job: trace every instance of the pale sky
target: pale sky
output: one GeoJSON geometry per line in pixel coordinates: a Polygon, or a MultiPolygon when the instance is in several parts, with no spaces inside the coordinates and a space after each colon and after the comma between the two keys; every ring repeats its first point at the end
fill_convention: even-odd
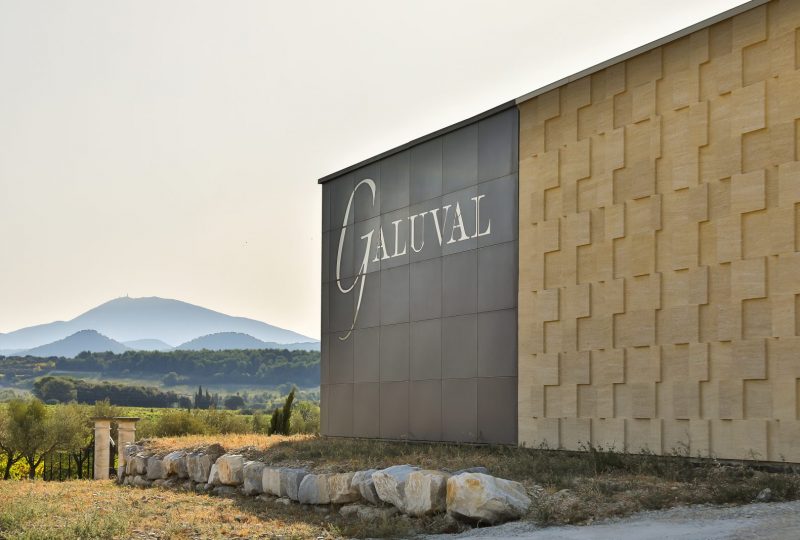
{"type": "Polygon", "coordinates": [[[316,179],[412,139],[461,120],[742,3],[728,0],[490,1],[443,0],[381,1],[65,1],[0,0],[0,332],[73,317],[103,302],[124,295],[175,298],[237,316],[248,317],[319,337],[321,192],[316,179]]]}

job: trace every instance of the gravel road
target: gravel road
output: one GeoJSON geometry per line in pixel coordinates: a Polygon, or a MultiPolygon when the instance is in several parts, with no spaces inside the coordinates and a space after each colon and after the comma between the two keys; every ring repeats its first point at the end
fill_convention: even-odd
{"type": "Polygon", "coordinates": [[[683,540],[693,539],[712,540],[785,540],[800,539],[800,500],[786,503],[763,503],[732,507],[697,506],[678,508],[663,511],[643,512],[627,518],[610,520],[586,526],[565,526],[542,528],[526,522],[517,522],[489,528],[475,529],[461,535],[435,535],[427,538],[439,540],[454,538],[463,538],[472,540],[506,538],[534,540],[683,540]]]}

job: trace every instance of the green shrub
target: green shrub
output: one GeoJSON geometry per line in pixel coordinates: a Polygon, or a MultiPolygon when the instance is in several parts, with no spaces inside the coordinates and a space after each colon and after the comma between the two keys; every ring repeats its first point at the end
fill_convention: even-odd
{"type": "Polygon", "coordinates": [[[290,429],[290,433],[295,434],[303,433],[304,434],[315,434],[319,432],[320,424],[320,408],[317,404],[307,401],[303,401],[296,404],[291,414],[290,429]]]}

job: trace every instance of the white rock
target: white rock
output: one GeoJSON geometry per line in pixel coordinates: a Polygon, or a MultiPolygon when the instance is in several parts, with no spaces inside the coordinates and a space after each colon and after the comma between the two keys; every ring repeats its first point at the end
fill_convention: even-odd
{"type": "Polygon", "coordinates": [[[373,481],[372,476],[376,469],[370,469],[368,470],[356,472],[352,480],[352,485],[358,489],[363,499],[374,505],[380,505],[382,502],[378,495],[373,481]]]}
{"type": "Polygon", "coordinates": [[[148,480],[152,480],[163,479],[167,477],[167,475],[164,469],[163,464],[161,459],[155,456],[148,457],[147,463],[146,470],[147,468],[146,476],[148,480]]]}
{"type": "Polygon", "coordinates": [[[142,451],[142,447],[138,445],[131,444],[127,444],[123,450],[125,458],[125,474],[132,476],[135,474],[133,463],[133,457],[142,451]]]}
{"type": "Polygon", "coordinates": [[[263,478],[262,480],[264,492],[279,497],[287,497],[292,500],[297,501],[299,497],[298,493],[300,484],[303,478],[308,472],[304,469],[299,469],[275,467],[266,467],[263,472],[263,478]]]}
{"type": "Polygon", "coordinates": [[[222,485],[219,479],[219,474],[217,466],[215,462],[211,467],[207,481],[207,484],[214,486],[222,485]]]}
{"type": "Polygon", "coordinates": [[[406,513],[412,516],[420,516],[446,511],[447,481],[451,475],[440,471],[426,470],[421,470],[409,473],[405,486],[404,496],[406,513]]]}
{"type": "Polygon", "coordinates": [[[264,463],[256,461],[250,461],[244,464],[243,471],[244,485],[243,490],[245,495],[256,495],[264,492],[262,481],[263,470],[267,467],[264,463]]]}
{"type": "Polygon", "coordinates": [[[497,478],[481,473],[463,473],[449,478],[447,482],[447,512],[456,517],[463,518],[473,521],[480,521],[490,523],[497,523],[519,518],[527,512],[532,503],[524,487],[518,482],[497,478]]]}
{"type": "Polygon", "coordinates": [[[298,502],[305,504],[330,504],[330,496],[328,479],[328,475],[324,474],[309,474],[304,476],[300,484],[298,492],[298,502]]]}
{"type": "Polygon", "coordinates": [[[291,505],[292,501],[291,499],[287,498],[279,498],[275,500],[275,504],[279,504],[282,505],[287,506],[291,505]]]}
{"type": "Polygon", "coordinates": [[[245,461],[242,455],[235,454],[227,454],[220,457],[216,462],[218,469],[219,479],[222,484],[227,485],[240,485],[243,481],[243,469],[245,461]]]}
{"type": "Polygon", "coordinates": [[[214,464],[216,457],[212,455],[203,453],[192,453],[187,455],[185,459],[187,468],[188,478],[195,482],[202,483],[207,483],[212,465],[214,464]]]}
{"type": "Polygon", "coordinates": [[[341,473],[329,475],[328,482],[328,489],[331,503],[336,504],[342,504],[354,502],[362,498],[358,489],[352,485],[352,480],[354,473],[341,473]]]}
{"type": "Polygon", "coordinates": [[[168,454],[163,458],[162,463],[167,475],[173,475],[182,478],[188,478],[188,472],[186,464],[186,452],[178,450],[180,451],[175,451],[168,454]]]}
{"type": "Polygon", "coordinates": [[[379,498],[383,501],[397,507],[400,511],[405,513],[405,485],[409,475],[413,472],[420,469],[407,465],[398,465],[374,472],[372,475],[372,479],[379,498]]]}
{"type": "Polygon", "coordinates": [[[146,469],[148,456],[140,453],[136,455],[131,458],[131,470],[127,473],[133,476],[139,475],[143,475],[146,473],[146,469]]]}
{"type": "Polygon", "coordinates": [[[269,494],[279,497],[282,496],[281,490],[280,473],[280,469],[276,467],[265,467],[262,472],[262,480],[263,492],[269,494]]]}
{"type": "Polygon", "coordinates": [[[293,468],[280,468],[280,497],[287,497],[292,500],[297,501],[299,498],[299,489],[302,479],[308,474],[305,469],[293,468]]]}

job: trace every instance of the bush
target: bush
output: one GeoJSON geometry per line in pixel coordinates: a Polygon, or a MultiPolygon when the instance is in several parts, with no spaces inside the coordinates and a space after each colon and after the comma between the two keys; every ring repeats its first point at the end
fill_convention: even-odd
{"type": "Polygon", "coordinates": [[[320,407],[315,403],[307,401],[303,401],[296,404],[291,414],[290,431],[291,434],[315,434],[319,432],[320,424],[320,407]]]}
{"type": "Polygon", "coordinates": [[[211,409],[207,410],[165,410],[160,416],[153,418],[144,418],[137,427],[137,435],[143,438],[178,436],[187,435],[209,435],[235,433],[247,433],[253,431],[247,417],[229,412],[211,409]]]}
{"type": "Polygon", "coordinates": [[[252,428],[255,433],[263,433],[265,434],[269,432],[270,418],[265,414],[257,413],[253,415],[252,422],[252,428]]]}

